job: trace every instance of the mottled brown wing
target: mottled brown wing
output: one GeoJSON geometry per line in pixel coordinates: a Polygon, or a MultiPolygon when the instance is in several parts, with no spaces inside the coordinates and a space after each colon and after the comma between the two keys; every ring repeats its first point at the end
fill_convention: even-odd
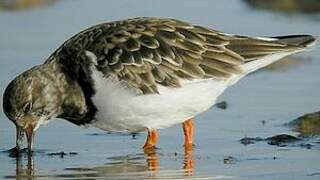
{"type": "Polygon", "coordinates": [[[227,78],[233,74],[241,72],[239,65],[244,63],[244,59],[239,55],[225,47],[229,42],[229,37],[219,32],[192,25],[177,20],[169,19],[143,18],[136,18],[130,20],[111,23],[105,25],[109,27],[109,32],[101,34],[97,39],[96,37],[92,47],[88,46],[87,49],[95,54],[98,58],[98,69],[107,75],[115,76],[120,80],[124,80],[131,86],[141,90],[144,94],[149,93],[157,93],[158,84],[175,87],[180,87],[180,79],[189,79],[213,77],[222,78],[227,78]]]}
{"type": "Polygon", "coordinates": [[[251,60],[262,55],[265,55],[279,51],[287,46],[277,41],[269,42],[257,39],[239,36],[232,36],[213,30],[193,25],[180,21],[172,19],[146,18],[135,18],[130,20],[112,22],[98,25],[90,28],[80,33],[65,43],[65,49],[71,49],[75,52],[89,51],[97,56],[97,69],[105,74],[126,82],[129,86],[134,87],[144,94],[151,93],[158,93],[158,84],[174,87],[180,87],[180,79],[223,78],[227,78],[234,74],[241,73],[241,64],[245,63],[246,59],[251,60]]]}

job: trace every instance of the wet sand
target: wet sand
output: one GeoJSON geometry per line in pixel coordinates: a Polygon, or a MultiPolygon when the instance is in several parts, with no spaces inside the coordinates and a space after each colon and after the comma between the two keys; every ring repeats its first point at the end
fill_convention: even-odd
{"type": "MultiPolygon", "coordinates": [[[[36,135],[34,156],[29,159],[26,154],[19,158],[11,158],[7,150],[14,146],[15,136],[15,127],[5,116],[1,108],[0,119],[0,179],[34,179],[137,179],[247,179],[320,179],[320,140],[318,135],[302,139],[303,143],[312,144],[311,148],[293,145],[283,146],[274,146],[264,142],[244,145],[239,140],[245,137],[260,137],[265,138],[280,134],[299,135],[293,129],[285,124],[307,113],[319,111],[320,107],[319,95],[320,89],[320,49],[319,44],[313,51],[302,53],[292,57],[293,61],[268,68],[248,76],[229,89],[220,97],[220,101],[227,101],[226,109],[214,107],[196,118],[196,132],[194,153],[184,152],[181,126],[177,126],[160,131],[160,138],[157,151],[146,154],[141,149],[146,137],[145,133],[138,134],[133,139],[131,135],[117,134],[109,134],[94,128],[81,128],[62,120],[53,121],[46,126],[40,128],[36,135]]],[[[296,14],[285,15],[266,11],[254,10],[243,2],[234,0],[224,1],[161,1],[153,2],[145,0],[141,1],[106,1],[98,0],[90,1],[81,0],[77,1],[58,1],[50,6],[22,11],[0,11],[0,52],[1,56],[0,77],[0,90],[3,91],[9,81],[22,71],[42,62],[65,40],[82,29],[99,22],[116,20],[136,16],[149,16],[172,17],[221,30],[229,33],[249,35],[278,35],[304,33],[320,36],[320,24],[312,15],[296,14]]]]}

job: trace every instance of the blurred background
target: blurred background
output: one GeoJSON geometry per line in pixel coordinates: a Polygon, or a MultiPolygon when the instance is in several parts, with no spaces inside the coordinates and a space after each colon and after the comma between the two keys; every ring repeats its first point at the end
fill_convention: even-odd
{"type": "MultiPolygon", "coordinates": [[[[146,133],[142,133],[133,138],[129,135],[106,133],[90,127],[80,128],[62,120],[54,121],[39,130],[36,136],[36,151],[32,160],[26,157],[16,158],[11,157],[7,150],[14,146],[15,138],[15,127],[5,116],[1,107],[0,116],[0,178],[79,179],[107,178],[112,179],[179,179],[183,178],[204,179],[320,179],[320,141],[319,137],[320,105],[319,97],[320,87],[320,49],[318,44],[313,50],[289,57],[250,75],[226,91],[219,100],[224,102],[196,118],[196,144],[193,154],[185,156],[182,145],[182,131],[180,125],[160,131],[159,149],[153,154],[144,154],[141,147],[145,140],[146,133]],[[283,134],[287,136],[277,136],[283,134]]],[[[257,36],[274,36],[292,34],[310,34],[320,37],[320,0],[235,0],[221,1],[204,0],[200,1],[184,0],[76,0],[0,0],[0,90],[2,94],[7,84],[16,76],[32,66],[43,63],[50,54],[66,40],[83,29],[98,23],[124,19],[139,16],[167,17],[179,19],[233,34],[257,36]]]]}

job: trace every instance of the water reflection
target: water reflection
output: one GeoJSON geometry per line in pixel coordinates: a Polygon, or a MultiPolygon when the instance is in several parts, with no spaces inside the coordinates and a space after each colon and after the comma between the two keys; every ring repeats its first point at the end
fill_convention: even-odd
{"type": "Polygon", "coordinates": [[[183,169],[184,169],[187,176],[191,176],[193,175],[194,163],[193,151],[193,147],[189,148],[191,147],[185,147],[184,161],[183,165],[184,163],[183,169]]]}
{"type": "Polygon", "coordinates": [[[161,168],[160,164],[160,158],[161,154],[159,155],[156,150],[147,151],[143,153],[124,155],[126,156],[117,156],[107,158],[111,161],[101,166],[91,167],[80,167],[66,168],[58,174],[43,174],[35,170],[36,165],[34,163],[34,156],[38,156],[36,152],[33,156],[29,156],[24,154],[16,157],[16,170],[15,175],[10,176],[6,176],[3,178],[10,179],[33,179],[38,178],[77,179],[81,178],[90,179],[100,178],[115,179],[175,179],[180,178],[189,177],[193,179],[203,179],[201,178],[210,179],[212,178],[201,176],[194,176],[193,170],[194,166],[193,150],[189,148],[188,150],[186,147],[184,156],[180,157],[176,154],[173,156],[178,159],[182,158],[182,169],[174,170],[166,170],[161,168]]]}
{"type": "Polygon", "coordinates": [[[269,10],[287,13],[319,13],[320,11],[320,1],[318,0],[242,0],[252,8],[260,9],[269,10]]]}
{"type": "Polygon", "coordinates": [[[148,170],[152,171],[156,171],[159,170],[159,157],[155,149],[151,149],[153,150],[145,151],[146,157],[146,159],[148,170]]]}
{"type": "Polygon", "coordinates": [[[46,6],[54,4],[57,0],[0,0],[0,10],[15,11],[19,10],[23,10],[37,7],[46,6]]]}
{"type": "Polygon", "coordinates": [[[30,180],[35,178],[36,176],[36,174],[34,168],[34,161],[33,156],[27,156],[27,163],[25,166],[23,162],[24,161],[24,157],[20,156],[17,156],[15,159],[16,163],[15,176],[6,176],[3,178],[10,179],[15,179],[22,180],[26,179],[30,180]]]}

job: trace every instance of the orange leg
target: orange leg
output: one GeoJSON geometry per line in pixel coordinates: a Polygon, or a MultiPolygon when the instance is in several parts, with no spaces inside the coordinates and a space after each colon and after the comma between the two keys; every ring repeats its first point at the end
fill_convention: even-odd
{"type": "Polygon", "coordinates": [[[148,132],[148,136],[146,141],[143,147],[144,149],[144,150],[152,148],[155,148],[155,146],[157,142],[159,136],[158,135],[157,131],[155,130],[151,130],[149,131],[148,132]]]}
{"type": "Polygon", "coordinates": [[[186,121],[182,124],[184,133],[185,141],[185,143],[184,144],[187,149],[192,149],[193,144],[193,140],[194,128],[193,121],[194,120],[190,119],[186,121]]]}
{"type": "Polygon", "coordinates": [[[184,162],[184,166],[183,168],[185,169],[188,176],[191,176],[193,173],[194,162],[193,157],[193,139],[194,129],[193,120],[191,119],[189,119],[182,124],[185,138],[185,153],[184,162]]]}

